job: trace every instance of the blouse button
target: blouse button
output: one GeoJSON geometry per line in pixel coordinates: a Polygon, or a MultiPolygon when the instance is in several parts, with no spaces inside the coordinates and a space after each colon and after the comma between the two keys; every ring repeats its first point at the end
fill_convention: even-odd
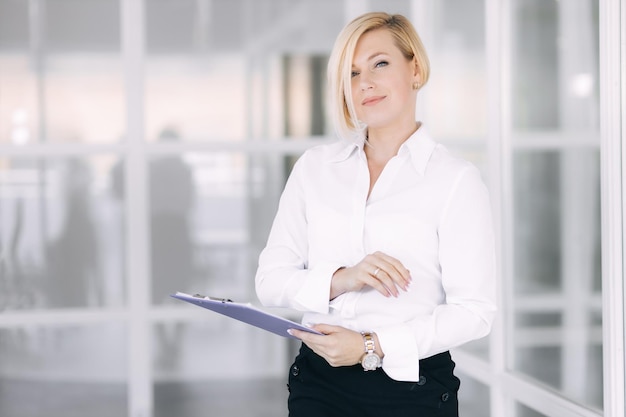
{"type": "Polygon", "coordinates": [[[445,392],[447,393],[442,394],[441,399],[444,402],[448,401],[449,397],[449,393],[445,392]]]}
{"type": "Polygon", "coordinates": [[[419,378],[418,382],[417,380],[417,385],[422,386],[426,383],[426,377],[422,375],[419,378]]]}
{"type": "Polygon", "coordinates": [[[295,365],[294,365],[291,370],[291,373],[294,377],[299,375],[300,371],[299,367],[295,365]]]}

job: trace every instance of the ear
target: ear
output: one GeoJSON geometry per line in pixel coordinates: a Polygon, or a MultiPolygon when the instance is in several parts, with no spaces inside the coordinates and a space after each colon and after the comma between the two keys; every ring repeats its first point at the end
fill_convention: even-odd
{"type": "Polygon", "coordinates": [[[417,62],[416,58],[413,58],[413,81],[418,83],[420,86],[422,83],[422,74],[419,66],[417,62]]]}

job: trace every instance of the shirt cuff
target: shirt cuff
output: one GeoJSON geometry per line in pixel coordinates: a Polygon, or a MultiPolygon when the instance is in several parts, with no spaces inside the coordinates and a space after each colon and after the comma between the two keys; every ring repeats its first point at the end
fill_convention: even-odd
{"type": "Polygon", "coordinates": [[[411,327],[407,325],[397,325],[399,326],[388,327],[375,331],[378,337],[381,349],[384,353],[383,363],[382,367],[386,374],[391,378],[398,381],[404,381],[417,382],[419,379],[419,354],[413,331],[411,327]]]}
{"type": "Polygon", "coordinates": [[[329,311],[331,280],[333,275],[342,265],[331,263],[321,263],[314,269],[309,269],[304,282],[293,299],[296,308],[303,311],[327,314],[329,311]]]}

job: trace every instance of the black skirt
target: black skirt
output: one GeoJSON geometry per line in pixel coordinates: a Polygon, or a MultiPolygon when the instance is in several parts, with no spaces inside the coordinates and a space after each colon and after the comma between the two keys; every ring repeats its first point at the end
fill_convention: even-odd
{"type": "Polygon", "coordinates": [[[419,361],[420,369],[420,377],[418,382],[404,382],[393,380],[380,368],[375,371],[364,371],[360,364],[344,367],[333,367],[303,343],[301,349],[289,371],[289,396],[288,401],[289,417],[387,417],[458,417],[458,390],[461,382],[453,373],[455,364],[447,351],[419,361]]]}

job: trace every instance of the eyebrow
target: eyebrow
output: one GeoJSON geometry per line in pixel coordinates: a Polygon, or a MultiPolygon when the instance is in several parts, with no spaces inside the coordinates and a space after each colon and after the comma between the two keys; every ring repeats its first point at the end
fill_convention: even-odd
{"type": "MultiPolygon", "coordinates": [[[[377,57],[381,55],[388,55],[388,53],[384,52],[376,52],[372,54],[366,59],[366,62],[368,62],[377,57]]],[[[354,68],[354,63],[352,65],[354,68]]]]}
{"type": "Polygon", "coordinates": [[[375,58],[380,55],[387,55],[387,53],[383,52],[376,52],[368,57],[367,60],[368,61],[373,60],[371,59],[375,58]]]}

